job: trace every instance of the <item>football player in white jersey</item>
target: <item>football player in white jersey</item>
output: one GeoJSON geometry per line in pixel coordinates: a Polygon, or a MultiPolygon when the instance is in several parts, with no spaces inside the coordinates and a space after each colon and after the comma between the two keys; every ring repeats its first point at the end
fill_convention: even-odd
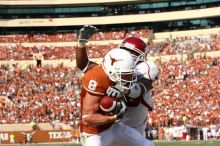
{"type": "MultiPolygon", "coordinates": [[[[127,103],[128,110],[124,117],[121,121],[121,123],[128,125],[138,131],[145,137],[146,120],[148,111],[153,109],[153,104],[151,95],[152,93],[152,82],[157,78],[159,74],[159,70],[157,66],[153,62],[145,61],[146,54],[147,50],[146,49],[146,45],[143,40],[135,37],[129,37],[122,42],[119,46],[119,48],[124,49],[130,52],[133,56],[136,61],[137,67],[136,65],[139,82],[129,90],[124,90],[119,86],[114,86],[110,87],[107,91],[107,95],[112,96],[116,98],[120,98],[125,95],[127,103]]],[[[84,27],[85,32],[82,32],[82,28],[80,34],[83,41],[79,43],[79,46],[76,51],[76,62],[78,68],[84,71],[88,70],[94,62],[89,61],[86,50],[85,43],[87,43],[88,39],[96,30],[96,27],[91,26],[84,27]]]]}
{"type": "MultiPolygon", "coordinates": [[[[139,83],[138,83],[131,89],[129,94],[124,91],[125,95],[126,93],[127,107],[128,111],[125,114],[125,115],[121,121],[121,123],[128,125],[133,128],[140,132],[144,137],[145,135],[146,121],[148,113],[148,111],[152,111],[154,107],[153,104],[152,96],[152,92],[153,88],[152,83],[153,82],[158,78],[159,74],[159,69],[155,63],[149,61],[145,61],[147,49],[146,51],[146,45],[144,41],[136,37],[127,37],[119,46],[119,48],[124,49],[131,52],[133,56],[133,57],[136,61],[136,68],[137,72],[135,73],[137,74],[139,83]]],[[[116,93],[117,88],[120,92],[120,86],[114,86],[116,87],[109,88],[107,92],[109,96],[113,96],[115,97],[120,96],[120,93],[116,93]]]]}
{"type": "MultiPolygon", "coordinates": [[[[154,107],[152,97],[152,90],[154,89],[149,89],[141,98],[140,96],[139,102],[133,105],[127,105],[127,111],[121,121],[121,123],[128,125],[133,128],[140,132],[143,135],[141,136],[145,136],[145,130],[147,125],[146,124],[148,112],[153,110],[154,107]]],[[[158,78],[159,72],[158,67],[152,62],[146,61],[148,62],[143,62],[137,65],[137,72],[136,74],[138,75],[139,79],[144,78],[154,81],[158,78]]]]}
{"type": "MultiPolygon", "coordinates": [[[[128,111],[125,114],[125,115],[121,121],[123,123],[130,126],[138,131],[144,136],[145,136],[146,121],[147,119],[148,111],[152,111],[154,107],[152,97],[152,92],[153,88],[152,83],[153,82],[158,78],[159,74],[159,69],[155,63],[148,61],[145,60],[147,50],[146,49],[146,45],[143,40],[140,39],[135,37],[128,37],[118,46],[122,49],[124,49],[129,51],[133,54],[133,58],[137,59],[136,60],[136,70],[137,70],[136,74],[138,77],[139,84],[137,84],[131,89],[129,94],[127,94],[127,102],[128,100],[127,107],[128,111]],[[136,87],[144,84],[148,84],[142,87],[144,87],[144,93],[141,88],[136,87]]],[[[118,85],[117,88],[121,88],[118,85]]]]}

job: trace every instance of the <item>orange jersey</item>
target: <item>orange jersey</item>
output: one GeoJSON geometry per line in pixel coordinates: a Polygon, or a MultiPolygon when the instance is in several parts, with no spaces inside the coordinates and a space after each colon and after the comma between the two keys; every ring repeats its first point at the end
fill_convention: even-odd
{"type": "Polygon", "coordinates": [[[88,92],[92,94],[103,95],[105,95],[108,88],[108,87],[113,85],[112,81],[110,80],[104,71],[101,65],[97,65],[95,66],[86,72],[82,80],[83,88],[88,92]]]}
{"type": "MultiPolygon", "coordinates": [[[[81,91],[81,112],[82,110],[83,104],[83,100],[82,100],[85,96],[87,92],[94,95],[102,96],[106,95],[106,90],[107,90],[109,86],[113,86],[114,83],[110,80],[104,71],[101,65],[96,65],[88,70],[87,70],[83,77],[82,82],[83,87],[81,91]]],[[[100,133],[100,132],[105,130],[109,128],[113,123],[105,124],[107,125],[97,126],[95,127],[83,125],[81,121],[80,128],[81,132],[84,132],[92,134],[100,133]]],[[[101,111],[96,111],[99,112],[101,111]]]]}

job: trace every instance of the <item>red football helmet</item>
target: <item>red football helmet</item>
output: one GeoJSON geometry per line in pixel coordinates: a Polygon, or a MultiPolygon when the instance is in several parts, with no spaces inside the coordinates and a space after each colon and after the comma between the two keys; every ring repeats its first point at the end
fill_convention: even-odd
{"type": "Polygon", "coordinates": [[[136,62],[140,61],[144,61],[147,53],[146,43],[141,39],[136,37],[129,37],[125,39],[124,40],[119,46],[121,49],[125,49],[130,52],[136,61],[136,62]]]}

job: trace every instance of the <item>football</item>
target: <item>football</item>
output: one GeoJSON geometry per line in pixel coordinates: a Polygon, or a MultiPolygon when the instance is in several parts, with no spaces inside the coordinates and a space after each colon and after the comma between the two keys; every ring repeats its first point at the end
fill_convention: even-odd
{"type": "Polygon", "coordinates": [[[117,103],[118,101],[112,97],[108,96],[105,96],[101,98],[100,103],[100,108],[104,113],[112,115],[110,114],[113,114],[117,106],[117,103]]]}

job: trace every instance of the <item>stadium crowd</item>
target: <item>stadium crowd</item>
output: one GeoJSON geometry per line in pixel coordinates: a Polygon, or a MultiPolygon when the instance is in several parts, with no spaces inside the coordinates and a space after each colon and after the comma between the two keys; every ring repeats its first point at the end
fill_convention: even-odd
{"type": "MultiPolygon", "coordinates": [[[[23,39],[23,37],[14,39],[9,38],[8,40],[0,37],[0,42],[5,42],[0,45],[0,60],[12,60],[10,59],[19,60],[33,60],[33,53],[41,53],[46,60],[65,59],[75,59],[75,50],[76,46],[63,46],[47,45],[39,44],[35,46],[26,46],[22,44],[28,39],[23,39]],[[23,43],[14,44],[17,42],[21,42],[23,43]]],[[[158,42],[153,42],[149,45],[149,49],[148,56],[169,55],[173,55],[192,54],[198,52],[204,52],[215,51],[220,50],[220,34],[216,34],[214,35],[206,36],[188,37],[184,37],[172,39],[168,39],[164,41],[158,42]]],[[[111,42],[107,45],[97,44],[88,44],[88,54],[90,58],[98,58],[103,57],[105,53],[114,48],[118,45],[111,42]]],[[[53,42],[51,38],[53,38],[52,35],[50,39],[40,39],[39,40],[43,42],[53,42]]],[[[72,41],[72,36],[68,34],[67,35],[64,40],[72,41]]],[[[101,40],[100,35],[93,35],[94,40],[101,40]]],[[[107,34],[103,40],[109,40],[108,35],[107,34]]],[[[55,38],[56,42],[60,42],[61,40],[55,38]]],[[[33,40],[29,42],[34,42],[38,39],[33,40]]],[[[130,36],[137,36],[135,35],[127,35],[130,36]]],[[[119,37],[121,39],[125,37],[119,37]]],[[[147,33],[142,33],[145,34],[147,33]]]]}
{"type": "MultiPolygon", "coordinates": [[[[55,67],[49,65],[37,67],[30,65],[25,69],[18,68],[15,63],[12,68],[9,68],[9,64],[2,64],[0,71],[0,94],[3,96],[8,96],[12,103],[10,106],[6,104],[1,104],[0,123],[29,123],[34,119],[37,123],[42,122],[58,122],[70,123],[70,121],[75,120],[79,117],[79,110],[80,104],[79,100],[80,82],[82,74],[78,70],[65,67],[61,64],[59,66],[55,67]]],[[[220,70],[219,66],[220,58],[190,58],[185,61],[170,60],[169,62],[161,62],[161,59],[157,62],[160,66],[161,74],[160,78],[155,84],[154,98],[155,110],[150,115],[148,121],[149,125],[156,128],[163,126],[169,127],[172,126],[179,126],[189,124],[196,126],[206,126],[220,123],[220,114],[219,85],[220,80],[218,74],[220,70]]]]}
{"type": "Polygon", "coordinates": [[[8,64],[2,64],[0,71],[0,93],[2,96],[6,96],[13,102],[10,105],[6,104],[1,104],[1,108],[0,121],[1,124],[8,123],[29,123],[33,120],[38,123],[46,123],[61,122],[68,123],[74,120],[79,117],[79,108],[80,104],[79,99],[80,78],[81,74],[75,69],[64,67],[61,63],[59,66],[55,67],[48,65],[41,67],[40,66],[36,67],[29,65],[25,70],[18,68],[15,63],[11,69],[8,64]]]}
{"type": "MultiPolygon", "coordinates": [[[[156,111],[167,109],[167,114],[171,119],[173,124],[177,124],[180,119],[183,123],[187,122],[187,123],[195,125],[207,125],[204,123],[216,123],[220,122],[219,113],[219,109],[220,101],[218,97],[219,95],[219,80],[218,71],[220,70],[219,65],[220,58],[215,58],[213,59],[208,57],[206,58],[193,58],[182,62],[174,60],[167,62],[160,63],[161,69],[161,76],[158,84],[155,89],[156,94],[162,93],[163,96],[160,95],[155,97],[155,104],[159,107],[154,110],[158,114],[162,111],[156,111]],[[165,103],[171,104],[166,106],[165,103]],[[191,111],[195,111],[192,113],[190,114],[191,111]]],[[[166,126],[169,122],[169,118],[167,121],[166,116],[165,119],[161,121],[160,120],[160,124],[165,123],[166,126]]],[[[167,115],[159,115],[160,119],[167,115]]]]}
{"type": "MultiPolygon", "coordinates": [[[[36,34],[38,33],[30,34],[25,34],[7,35],[0,35],[0,43],[28,43],[47,42],[75,42],[78,40],[76,30],[75,32],[69,33],[65,33],[45,34],[36,34]]],[[[93,35],[90,39],[90,41],[110,40],[120,40],[132,35],[133,36],[138,37],[142,37],[147,38],[149,34],[152,30],[147,28],[137,27],[133,27],[135,28],[126,28],[107,30],[100,30],[99,33],[93,35]]]]}
{"type": "MultiPolygon", "coordinates": [[[[185,37],[167,40],[160,42],[151,43],[149,47],[149,56],[153,56],[175,54],[188,54],[188,59],[184,61],[171,60],[167,62],[163,62],[159,59],[157,63],[161,70],[161,74],[158,81],[155,82],[154,96],[155,110],[150,113],[148,120],[149,127],[153,128],[153,131],[157,128],[158,136],[155,131],[153,136],[159,138],[160,132],[160,127],[167,127],[187,125],[199,126],[210,129],[210,125],[215,125],[216,138],[220,138],[220,116],[219,82],[220,80],[218,75],[220,71],[219,65],[220,61],[220,57],[212,58],[203,56],[194,59],[192,54],[196,52],[220,50],[220,34],[205,37],[200,36],[196,37],[185,37]]],[[[25,68],[19,68],[16,63],[11,66],[8,64],[2,64],[0,67],[0,95],[9,97],[12,104],[8,104],[0,103],[0,124],[11,123],[29,123],[34,120],[38,123],[45,122],[54,123],[58,122],[70,123],[79,118],[80,101],[79,101],[82,73],[74,68],[65,67],[62,63],[56,67],[49,65],[39,66],[29,65],[25,68]]],[[[68,42],[76,41],[73,34],[68,34],[59,38],[57,35],[53,37],[46,35],[41,37],[37,35],[31,38],[26,36],[4,39],[0,38],[0,42],[8,45],[0,46],[0,60],[33,60],[33,53],[42,53],[45,59],[71,59],[75,58],[75,46],[61,47],[52,46],[28,47],[21,45],[26,42],[53,42],[51,38],[54,38],[55,42],[63,41],[68,42]],[[17,42],[19,44],[12,44],[17,42]]],[[[89,58],[100,58],[108,51],[118,45],[114,44],[106,45],[88,44],[88,52],[89,58]]],[[[164,128],[164,133],[171,132],[164,128]]],[[[164,139],[169,140],[169,137],[162,136],[164,139]]],[[[101,39],[97,36],[93,36],[93,40],[96,38],[101,39]]],[[[124,38],[120,36],[118,39],[124,38]]]]}
{"type": "Polygon", "coordinates": [[[149,125],[153,125],[153,127],[168,127],[186,125],[201,126],[218,125],[220,122],[220,109],[219,88],[220,88],[218,72],[220,71],[219,65],[220,61],[220,58],[205,58],[191,58],[185,61],[170,60],[169,62],[160,62],[159,65],[161,69],[161,75],[159,79],[156,83],[154,91],[155,95],[154,97],[155,109],[154,111],[150,113],[149,120],[149,125]]]}

